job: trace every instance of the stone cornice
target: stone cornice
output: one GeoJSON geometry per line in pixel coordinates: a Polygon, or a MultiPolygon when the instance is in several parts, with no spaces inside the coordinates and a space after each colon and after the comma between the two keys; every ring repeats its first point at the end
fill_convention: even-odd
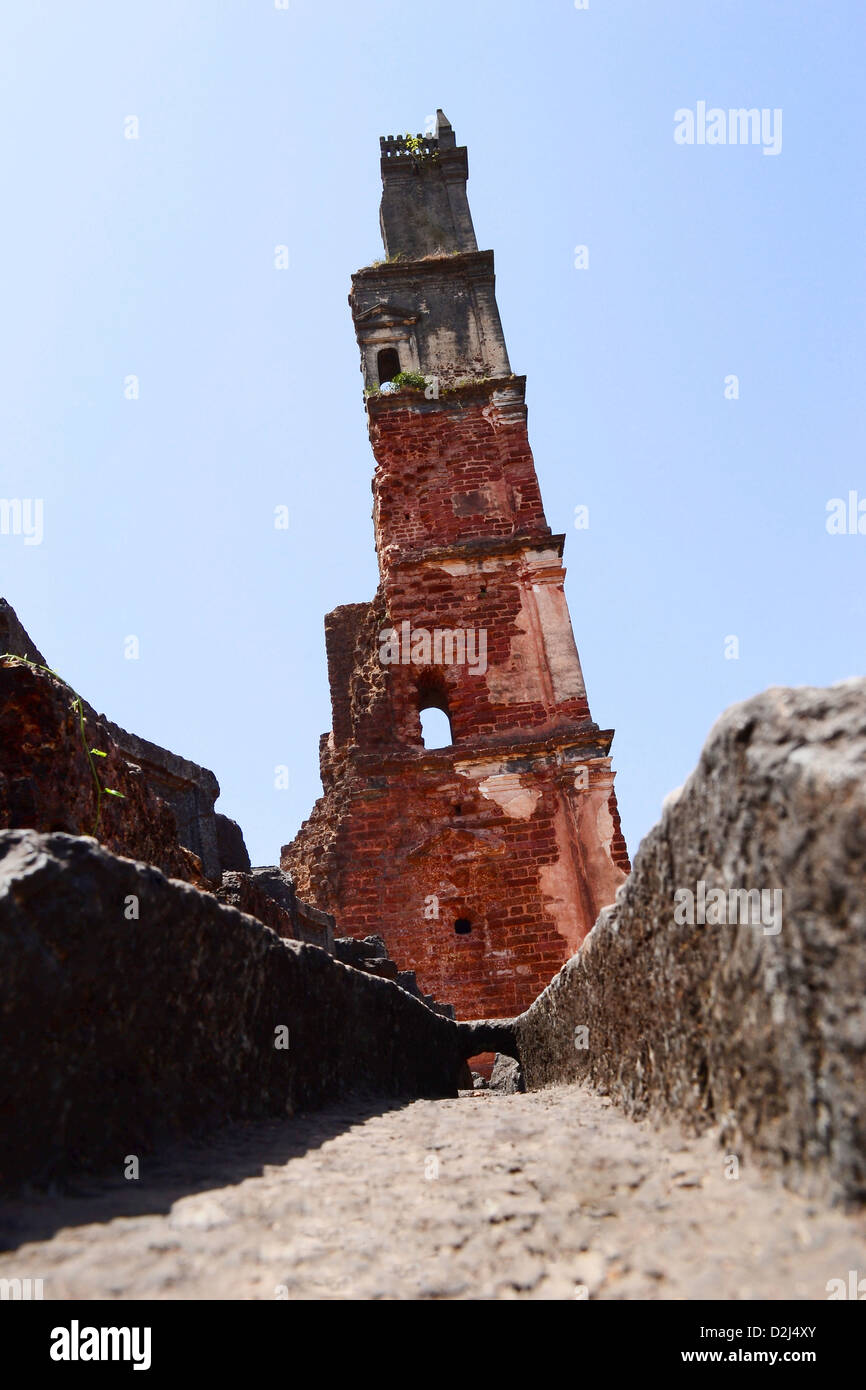
{"type": "Polygon", "coordinates": [[[428,256],[417,259],[399,259],[361,268],[351,276],[352,287],[370,287],[380,282],[391,285],[397,285],[403,280],[408,284],[417,284],[419,278],[433,274],[440,276],[470,276],[483,278],[494,275],[494,252],[490,250],[449,253],[439,256],[428,256]]]}
{"type": "Polygon", "coordinates": [[[507,376],[493,376],[469,380],[459,385],[441,387],[438,399],[427,399],[424,388],[404,386],[393,392],[373,394],[365,398],[369,418],[372,420],[382,415],[402,410],[429,413],[463,409],[465,404],[481,401],[490,404],[498,394],[502,406],[506,405],[505,396],[525,414],[525,393],[526,377],[512,374],[507,376]]]}
{"type": "Polygon", "coordinates": [[[445,560],[467,561],[517,555],[525,551],[541,552],[553,549],[562,557],[566,538],[565,534],[553,534],[548,531],[547,535],[520,533],[507,537],[481,538],[453,542],[445,546],[428,547],[396,552],[394,556],[386,555],[381,558],[390,572],[397,568],[420,566],[445,560]]]}
{"type": "Polygon", "coordinates": [[[451,770],[457,775],[459,763],[464,769],[474,763],[484,766],[492,762],[502,763],[504,772],[530,770],[525,764],[543,764],[568,770],[569,766],[608,758],[614,734],[614,730],[602,730],[589,720],[584,726],[571,724],[543,733],[527,732],[526,737],[477,739],[468,745],[455,744],[439,749],[405,747],[401,749],[362,751],[355,745],[348,750],[351,772],[369,777],[391,773],[404,774],[409,770],[438,772],[451,770]],[[574,758],[562,756],[574,751],[574,758]]]}

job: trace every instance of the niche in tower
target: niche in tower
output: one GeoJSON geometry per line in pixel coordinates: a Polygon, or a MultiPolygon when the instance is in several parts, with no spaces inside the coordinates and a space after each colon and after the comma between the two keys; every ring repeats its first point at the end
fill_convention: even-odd
{"type": "Polygon", "coordinates": [[[400,363],[398,351],[393,347],[386,347],[378,351],[377,358],[377,371],[379,385],[389,382],[400,372],[400,363]]]}

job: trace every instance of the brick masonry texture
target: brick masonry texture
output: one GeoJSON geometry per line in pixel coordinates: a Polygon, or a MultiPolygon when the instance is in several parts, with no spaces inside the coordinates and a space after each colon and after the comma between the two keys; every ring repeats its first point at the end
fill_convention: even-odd
{"type": "Polygon", "coordinates": [[[415,972],[421,989],[456,1005],[459,1018],[474,1019],[522,1011],[580,943],[630,867],[617,809],[610,755],[612,732],[593,723],[564,593],[563,536],[550,533],[528,437],[524,378],[512,373],[496,301],[493,252],[479,251],[466,195],[468,156],[441,110],[433,134],[414,144],[388,136],[381,144],[382,200],[379,218],[388,259],[355,273],[349,300],[360,352],[375,469],[373,518],[381,584],[372,603],[342,606],[325,619],[333,728],[319,744],[323,795],[280,861],[304,898],[335,916],[340,931],[357,937],[380,933],[399,968],[415,972]],[[451,728],[448,748],[425,748],[420,715],[432,707],[446,713],[451,728]]]}
{"type": "Polygon", "coordinates": [[[334,726],[320,747],[324,796],[280,862],[296,879],[300,895],[335,915],[341,931],[358,935],[381,931],[399,967],[415,970],[424,990],[454,1002],[465,1019],[521,1011],[575,949],[630,868],[616,805],[609,751],[612,734],[592,722],[563,592],[562,536],[552,536],[544,518],[526,428],[521,379],[469,385],[428,404],[420,390],[370,400],[368,411],[377,465],[374,486],[376,535],[382,581],[375,601],[338,608],[325,622],[334,726]],[[414,659],[404,643],[397,663],[382,660],[382,633],[416,633],[471,632],[470,660],[450,663],[414,659]],[[449,749],[425,750],[418,712],[431,704],[448,712],[453,742],[449,749]],[[486,663],[479,661],[481,632],[486,643],[486,663]],[[469,922],[467,934],[457,934],[456,922],[469,922]]]}

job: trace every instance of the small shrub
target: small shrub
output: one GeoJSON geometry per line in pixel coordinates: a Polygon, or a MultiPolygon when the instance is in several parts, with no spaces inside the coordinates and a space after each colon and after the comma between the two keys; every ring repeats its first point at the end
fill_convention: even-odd
{"type": "Polygon", "coordinates": [[[409,372],[401,371],[391,379],[393,385],[399,387],[406,386],[423,389],[427,386],[427,379],[423,374],[416,372],[409,372]]]}

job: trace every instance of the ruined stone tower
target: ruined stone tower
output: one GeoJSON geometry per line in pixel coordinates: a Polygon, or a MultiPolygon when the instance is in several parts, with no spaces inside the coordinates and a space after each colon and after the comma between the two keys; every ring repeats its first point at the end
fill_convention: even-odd
{"type": "Polygon", "coordinates": [[[495,297],[493,252],[478,250],[466,194],[467,154],[440,110],[434,137],[381,139],[382,194],[380,221],[387,260],[355,273],[349,300],[361,353],[370,437],[376,460],[373,515],[381,584],[374,601],[335,609],[325,623],[334,728],[319,745],[324,794],[282,858],[303,897],[335,915],[342,934],[381,934],[399,967],[416,971],[422,988],[456,1005],[459,1018],[507,1015],[524,1009],[577,947],[628,871],[627,849],[620,831],[609,752],[612,735],[592,722],[563,589],[563,535],[553,535],[546,522],[527,433],[524,379],[511,372],[495,297]],[[419,715],[434,706],[450,720],[451,745],[425,749],[419,715]]]}

